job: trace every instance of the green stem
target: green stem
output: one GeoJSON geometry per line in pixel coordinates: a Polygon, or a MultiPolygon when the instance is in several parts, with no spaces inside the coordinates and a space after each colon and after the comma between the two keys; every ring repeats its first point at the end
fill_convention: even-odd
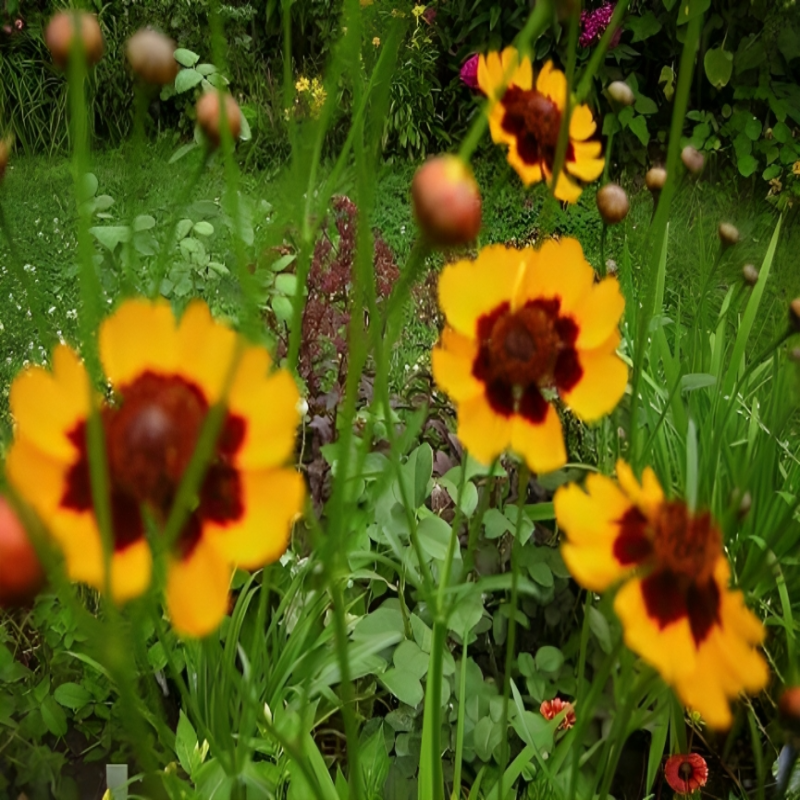
{"type": "Polygon", "coordinates": [[[465,723],[466,697],[466,686],[467,640],[465,636],[462,646],[462,655],[459,676],[459,699],[457,715],[456,744],[452,800],[458,800],[460,793],[463,758],[465,723]]]}

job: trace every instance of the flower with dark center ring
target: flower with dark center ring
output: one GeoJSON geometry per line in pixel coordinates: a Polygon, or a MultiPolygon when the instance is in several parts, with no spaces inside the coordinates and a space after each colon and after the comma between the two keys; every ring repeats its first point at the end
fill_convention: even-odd
{"type": "Polygon", "coordinates": [[[446,266],[439,280],[439,302],[448,324],[431,356],[435,380],[458,405],[458,436],[476,460],[489,464],[509,447],[524,457],[533,472],[544,473],[563,467],[567,458],[560,418],[550,401],[557,392],[575,414],[585,421],[595,421],[614,409],[627,386],[627,367],[615,352],[620,341],[618,325],[625,304],[615,277],[594,283],[594,273],[575,238],[548,241],[538,250],[527,248],[519,250],[496,244],[482,249],[475,261],[462,261],[446,266]]]}
{"type": "MultiPolygon", "coordinates": [[[[478,86],[493,102],[489,117],[490,130],[494,143],[508,145],[508,161],[526,185],[543,181],[551,181],[562,118],[566,106],[568,89],[565,75],[548,61],[541,69],[535,83],[530,58],[520,58],[516,49],[510,46],[500,53],[492,52],[480,58],[478,69],[478,86]]],[[[570,118],[568,143],[564,163],[555,187],[555,197],[565,201],[576,203],[582,191],[580,182],[592,182],[602,174],[604,166],[601,142],[592,139],[597,127],[588,105],[575,105],[570,118]]]]}
{"type": "Polygon", "coordinates": [[[696,753],[674,755],[668,758],[664,768],[665,777],[670,787],[679,795],[688,795],[706,785],[708,777],[708,767],[704,758],[696,753]]]}
{"type": "Polygon", "coordinates": [[[732,720],[729,702],[741,691],[758,692],[767,684],[768,672],[765,661],[755,648],[765,638],[762,624],[746,607],[742,593],[729,589],[730,569],[724,552],[721,532],[709,512],[692,512],[683,501],[666,499],[653,470],[646,467],[640,484],[625,461],[617,461],[617,482],[596,473],[587,478],[585,492],[574,483],[560,488],[553,497],[557,522],[566,535],[561,555],[576,581],[590,591],[601,592],[621,581],[613,606],[623,625],[625,644],[659,671],[664,680],[673,687],[684,704],[700,713],[711,728],[727,728],[732,720]]]}
{"type": "MultiPolygon", "coordinates": [[[[99,327],[100,360],[113,390],[113,401],[98,404],[105,445],[113,539],[110,585],[114,599],[120,603],[144,593],[151,581],[152,555],[146,535],[145,515],[161,526],[166,522],[209,409],[221,400],[234,358],[238,356],[225,400],[222,427],[191,511],[168,556],[166,603],[175,629],[182,634],[202,636],[216,629],[227,611],[230,578],[234,567],[253,569],[276,560],[286,549],[293,520],[303,508],[304,482],[297,472],[282,466],[292,455],[298,421],[298,390],[288,371],[274,370],[265,349],[240,343],[233,331],[213,320],[205,303],[191,303],[178,324],[167,302],[127,301],[99,327]]],[[[53,352],[52,372],[38,366],[29,368],[16,378],[10,390],[10,407],[16,422],[15,440],[6,460],[7,477],[23,498],[33,507],[63,550],[69,577],[103,590],[106,584],[103,549],[90,486],[87,429],[92,401],[88,375],[77,355],[64,344],[53,352]]]]}

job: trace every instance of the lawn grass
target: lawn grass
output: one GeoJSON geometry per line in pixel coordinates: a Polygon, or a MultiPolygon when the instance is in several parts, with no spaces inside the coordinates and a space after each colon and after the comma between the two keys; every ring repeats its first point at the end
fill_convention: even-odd
{"type": "MultiPolygon", "coordinates": [[[[77,338],[78,297],[75,262],[76,241],[73,181],[69,161],[18,155],[12,162],[0,187],[0,199],[20,262],[41,294],[40,303],[57,336],[73,344],[77,338]]],[[[740,280],[744,263],[760,264],[777,217],[771,207],[748,186],[719,175],[707,175],[701,182],[682,184],[674,205],[670,229],[667,296],[669,305],[680,308],[683,321],[690,319],[719,247],[715,227],[723,219],[737,224],[743,240],[726,254],[709,286],[721,297],[726,286],[740,280]]],[[[542,186],[526,191],[496,150],[476,162],[475,172],[484,194],[484,224],[480,245],[492,242],[533,243],[553,235],[578,237],[593,265],[599,266],[601,224],[594,204],[594,188],[587,189],[576,206],[565,208],[549,199],[542,186]]],[[[94,154],[94,169],[99,185],[98,193],[114,197],[109,224],[120,224],[143,212],[160,220],[166,218],[190,168],[185,160],[170,165],[171,145],[161,141],[138,155],[124,148],[94,154]]],[[[5,412],[10,381],[25,361],[41,362],[45,354],[36,335],[29,302],[17,278],[7,240],[0,237],[0,407],[5,412]]],[[[417,235],[408,200],[408,188],[416,165],[402,163],[385,166],[378,179],[373,223],[393,249],[401,267],[417,235]]],[[[435,281],[430,280],[417,290],[418,305],[408,307],[404,334],[393,359],[393,380],[400,383],[408,366],[418,363],[425,369],[430,346],[436,338],[435,281]]],[[[637,175],[623,182],[630,194],[631,212],[626,223],[610,230],[604,256],[621,263],[624,246],[630,251],[634,283],[647,261],[647,232],[653,201],[637,175]]],[[[784,321],[788,301],[800,293],[800,272],[794,268],[800,230],[786,228],[775,260],[762,316],[756,330],[763,341],[784,321]]],[[[274,171],[244,175],[241,191],[255,203],[263,199],[275,206],[279,201],[280,176],[274,171]]],[[[204,175],[191,199],[217,201],[225,187],[221,168],[213,165],[204,175]]],[[[229,249],[228,232],[222,228],[209,246],[222,258],[229,249]]],[[[429,257],[429,270],[436,270],[443,260],[441,253],[429,257]]],[[[704,329],[712,330],[712,320],[707,320],[704,329]]],[[[345,178],[340,191],[349,189],[345,178]]]]}

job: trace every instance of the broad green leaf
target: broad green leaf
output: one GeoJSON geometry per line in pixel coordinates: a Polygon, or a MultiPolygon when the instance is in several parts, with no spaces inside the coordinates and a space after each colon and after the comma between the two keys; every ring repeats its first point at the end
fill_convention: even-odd
{"type": "Polygon", "coordinates": [[[687,23],[695,17],[705,13],[710,8],[711,0],[681,0],[678,9],[677,25],[682,25],[687,23]]]}
{"type": "Polygon", "coordinates": [[[135,217],[133,224],[133,231],[138,232],[149,230],[155,226],[156,222],[155,218],[147,214],[143,214],[135,217]]]}
{"type": "Polygon", "coordinates": [[[430,516],[422,519],[418,526],[419,543],[428,556],[436,560],[445,561],[451,537],[451,526],[438,516],[430,516]]]}
{"type": "Polygon", "coordinates": [[[276,272],[281,272],[293,263],[297,257],[297,253],[291,253],[281,257],[271,264],[269,268],[276,272]]]}
{"type": "Polygon", "coordinates": [[[473,738],[475,753],[484,761],[489,761],[495,748],[503,741],[503,733],[502,728],[499,723],[494,722],[489,715],[480,719],[473,730],[473,738]]]}
{"type": "MultiPolygon", "coordinates": [[[[217,68],[212,64],[207,63],[198,64],[195,68],[202,76],[208,76],[216,72],[217,72],[217,68]]],[[[185,65],[188,66],[194,66],[192,65],[185,65]]]]}
{"type": "Polygon", "coordinates": [[[650,135],[647,127],[647,123],[644,116],[634,116],[629,125],[630,130],[634,133],[643,145],[647,146],[650,140],[650,135]]]}
{"type": "Polygon", "coordinates": [[[292,298],[296,294],[298,287],[298,283],[297,276],[292,273],[284,273],[277,276],[275,280],[275,286],[278,291],[292,298]]]}
{"type": "Polygon", "coordinates": [[[40,706],[40,711],[45,725],[52,734],[58,737],[66,735],[68,729],[66,716],[63,710],[53,697],[48,695],[44,699],[40,706]]]}
{"type": "Polygon", "coordinates": [[[397,668],[414,674],[418,679],[422,679],[428,670],[429,657],[414,641],[406,640],[398,645],[393,655],[393,663],[397,668]]]}
{"type": "Polygon", "coordinates": [[[388,670],[378,678],[393,695],[402,702],[415,708],[422,700],[424,695],[422,685],[418,677],[408,670],[394,668],[388,670]]]}
{"type": "Polygon", "coordinates": [[[651,37],[660,31],[662,27],[661,23],[652,11],[648,11],[640,16],[632,15],[628,17],[625,23],[625,27],[633,31],[632,43],[640,42],[651,37]]]}
{"type": "Polygon", "coordinates": [[[464,638],[480,621],[484,613],[483,601],[480,594],[476,591],[459,601],[448,619],[448,628],[464,638]]]}
{"type": "Polygon", "coordinates": [[[114,198],[106,194],[95,197],[94,204],[94,208],[95,212],[104,212],[114,204],[114,198]]]}
{"type": "Polygon", "coordinates": [[[558,672],[564,662],[564,657],[562,652],[558,648],[547,645],[538,649],[535,658],[535,662],[538,669],[543,672],[553,673],[558,672]]]}
{"type": "Polygon", "coordinates": [[[195,66],[199,60],[199,55],[185,48],[177,48],[174,53],[174,57],[176,61],[183,66],[189,68],[195,66]]]}
{"type": "Polygon", "coordinates": [[[284,296],[276,296],[271,299],[270,303],[273,311],[278,319],[283,322],[289,322],[293,318],[294,308],[291,300],[284,296]]]}
{"type": "Polygon", "coordinates": [[[179,72],[175,80],[175,89],[178,94],[183,93],[197,86],[203,79],[202,74],[193,69],[184,69],[179,72]]]}
{"type": "Polygon", "coordinates": [[[89,229],[89,232],[104,246],[112,253],[121,242],[127,242],[130,240],[131,232],[127,226],[96,226],[89,229]]]}
{"type": "Polygon", "coordinates": [[[56,701],[61,705],[75,711],[79,710],[89,703],[92,698],[90,693],[82,686],[73,682],[67,682],[57,687],[53,694],[56,701]]]}
{"type": "Polygon", "coordinates": [[[753,116],[750,116],[744,129],[745,133],[753,142],[760,138],[762,131],[762,122],[753,116]]]}
{"type": "Polygon", "coordinates": [[[192,776],[199,767],[201,762],[197,736],[194,728],[186,715],[181,709],[177,727],[175,745],[178,758],[181,766],[188,775],[192,776]]]}
{"type": "Polygon", "coordinates": [[[195,223],[193,229],[195,233],[201,236],[211,236],[214,232],[214,228],[212,224],[206,221],[200,221],[195,223]]]}
{"type": "Polygon", "coordinates": [[[179,221],[176,227],[175,236],[177,241],[179,241],[185,238],[193,228],[194,224],[193,220],[186,218],[179,221]]]}
{"type": "Polygon", "coordinates": [[[751,155],[745,155],[737,160],[737,166],[741,175],[744,177],[748,177],[754,173],[758,168],[759,164],[756,158],[751,155]]]}
{"type": "Polygon", "coordinates": [[[709,81],[715,88],[720,89],[727,85],[732,75],[733,69],[733,53],[725,50],[721,45],[720,47],[707,50],[704,59],[704,66],[706,75],[709,81]]]}
{"type": "Polygon", "coordinates": [[[600,610],[593,606],[589,606],[589,625],[590,629],[597,639],[603,651],[608,654],[612,649],[612,645],[610,628],[607,620],[600,610]]]}
{"type": "Polygon", "coordinates": [[[195,142],[191,142],[181,146],[170,158],[168,163],[170,164],[174,163],[182,158],[190,152],[198,147],[198,144],[195,142]]]}

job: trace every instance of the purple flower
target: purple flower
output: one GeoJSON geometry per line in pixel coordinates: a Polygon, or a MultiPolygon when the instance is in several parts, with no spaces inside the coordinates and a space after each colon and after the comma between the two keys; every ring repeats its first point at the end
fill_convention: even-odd
{"type": "MultiPolygon", "coordinates": [[[[599,41],[609,24],[615,7],[615,3],[606,2],[600,7],[591,11],[583,11],[580,18],[581,30],[579,41],[580,45],[585,48],[594,45],[599,41]]],[[[618,27],[610,42],[609,49],[612,49],[618,45],[622,34],[622,28],[618,27]]]]}
{"type": "Polygon", "coordinates": [[[479,55],[475,54],[466,60],[463,64],[460,71],[460,78],[462,82],[472,90],[479,90],[478,75],[479,55]]]}

